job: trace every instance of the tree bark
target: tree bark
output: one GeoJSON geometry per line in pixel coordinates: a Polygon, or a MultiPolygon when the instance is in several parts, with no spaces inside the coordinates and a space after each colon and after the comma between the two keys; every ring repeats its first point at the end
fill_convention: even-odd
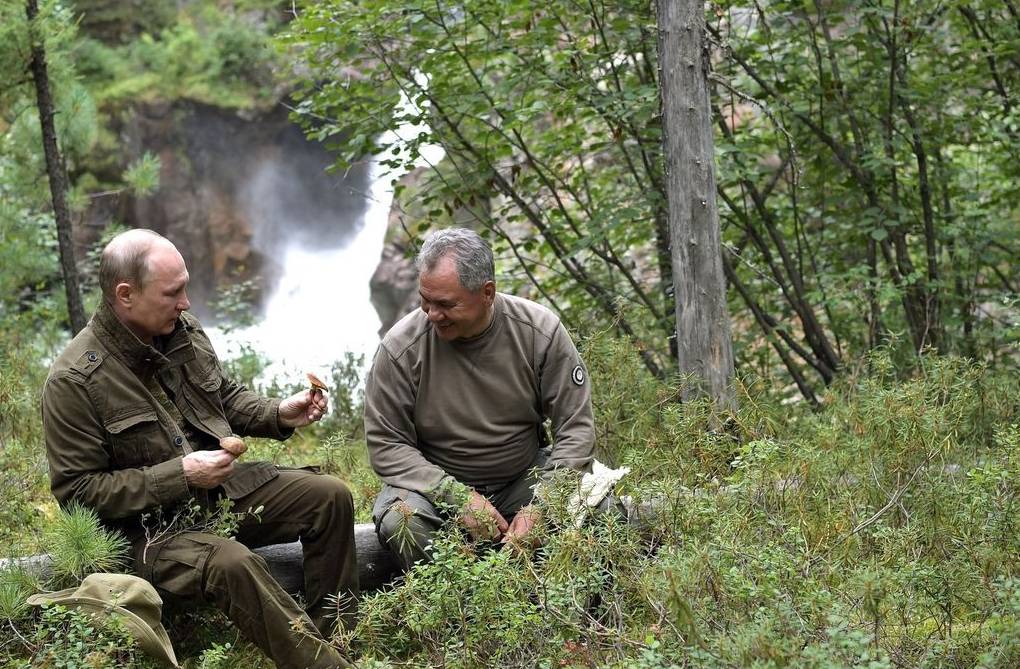
{"type": "Polygon", "coordinates": [[[72,241],[70,212],[67,200],[67,179],[63,158],[60,153],[54,121],[55,112],[49,84],[44,37],[36,30],[35,22],[38,12],[38,0],[26,0],[26,10],[31,38],[31,56],[30,69],[34,80],[47,172],[58,239],[59,254],[65,289],[69,320],[73,334],[77,334],[87,323],[80,288],[72,241]]]}
{"type": "Polygon", "coordinates": [[[693,375],[703,385],[685,391],[681,399],[688,400],[699,394],[711,396],[721,407],[735,407],[733,387],[734,367],[722,261],[714,166],[714,139],[707,83],[708,59],[704,44],[704,0],[658,0],[658,37],[666,190],[668,205],[677,330],[679,372],[693,375]]]}

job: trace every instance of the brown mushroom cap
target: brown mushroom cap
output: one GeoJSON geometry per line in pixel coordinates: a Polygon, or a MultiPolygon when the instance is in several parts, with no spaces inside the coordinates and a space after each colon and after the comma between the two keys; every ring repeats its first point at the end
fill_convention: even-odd
{"type": "Polygon", "coordinates": [[[235,457],[241,456],[247,449],[247,447],[243,440],[233,435],[221,438],[219,444],[222,449],[230,453],[235,457]]]}
{"type": "Polygon", "coordinates": [[[306,375],[313,391],[318,390],[324,392],[328,390],[327,386],[314,374],[310,372],[307,372],[306,375]]]}

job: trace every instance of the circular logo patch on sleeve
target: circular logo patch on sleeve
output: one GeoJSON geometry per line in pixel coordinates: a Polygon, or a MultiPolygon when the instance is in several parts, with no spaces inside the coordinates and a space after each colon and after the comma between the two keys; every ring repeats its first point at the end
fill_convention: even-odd
{"type": "Polygon", "coordinates": [[[585,379],[585,374],[582,366],[578,365],[572,371],[571,377],[573,382],[579,386],[583,386],[585,379]]]}

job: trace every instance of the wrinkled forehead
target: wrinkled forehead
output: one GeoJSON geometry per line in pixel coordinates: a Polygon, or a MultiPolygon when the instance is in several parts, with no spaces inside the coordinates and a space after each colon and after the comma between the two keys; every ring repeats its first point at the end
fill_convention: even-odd
{"type": "Polygon", "coordinates": [[[420,274],[419,283],[422,288],[428,287],[435,290],[454,290],[463,289],[457,268],[455,258],[451,255],[446,255],[438,260],[433,266],[425,270],[420,274]]]}

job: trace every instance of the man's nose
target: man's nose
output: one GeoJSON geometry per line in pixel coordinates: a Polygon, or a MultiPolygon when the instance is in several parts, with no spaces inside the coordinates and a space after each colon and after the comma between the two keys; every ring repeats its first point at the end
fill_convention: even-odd
{"type": "Polygon", "coordinates": [[[191,304],[186,292],[182,294],[182,298],[178,304],[178,309],[181,311],[185,311],[190,309],[191,304]]]}
{"type": "Polygon", "coordinates": [[[443,320],[444,315],[442,311],[433,307],[425,311],[430,322],[439,322],[443,320]]]}

